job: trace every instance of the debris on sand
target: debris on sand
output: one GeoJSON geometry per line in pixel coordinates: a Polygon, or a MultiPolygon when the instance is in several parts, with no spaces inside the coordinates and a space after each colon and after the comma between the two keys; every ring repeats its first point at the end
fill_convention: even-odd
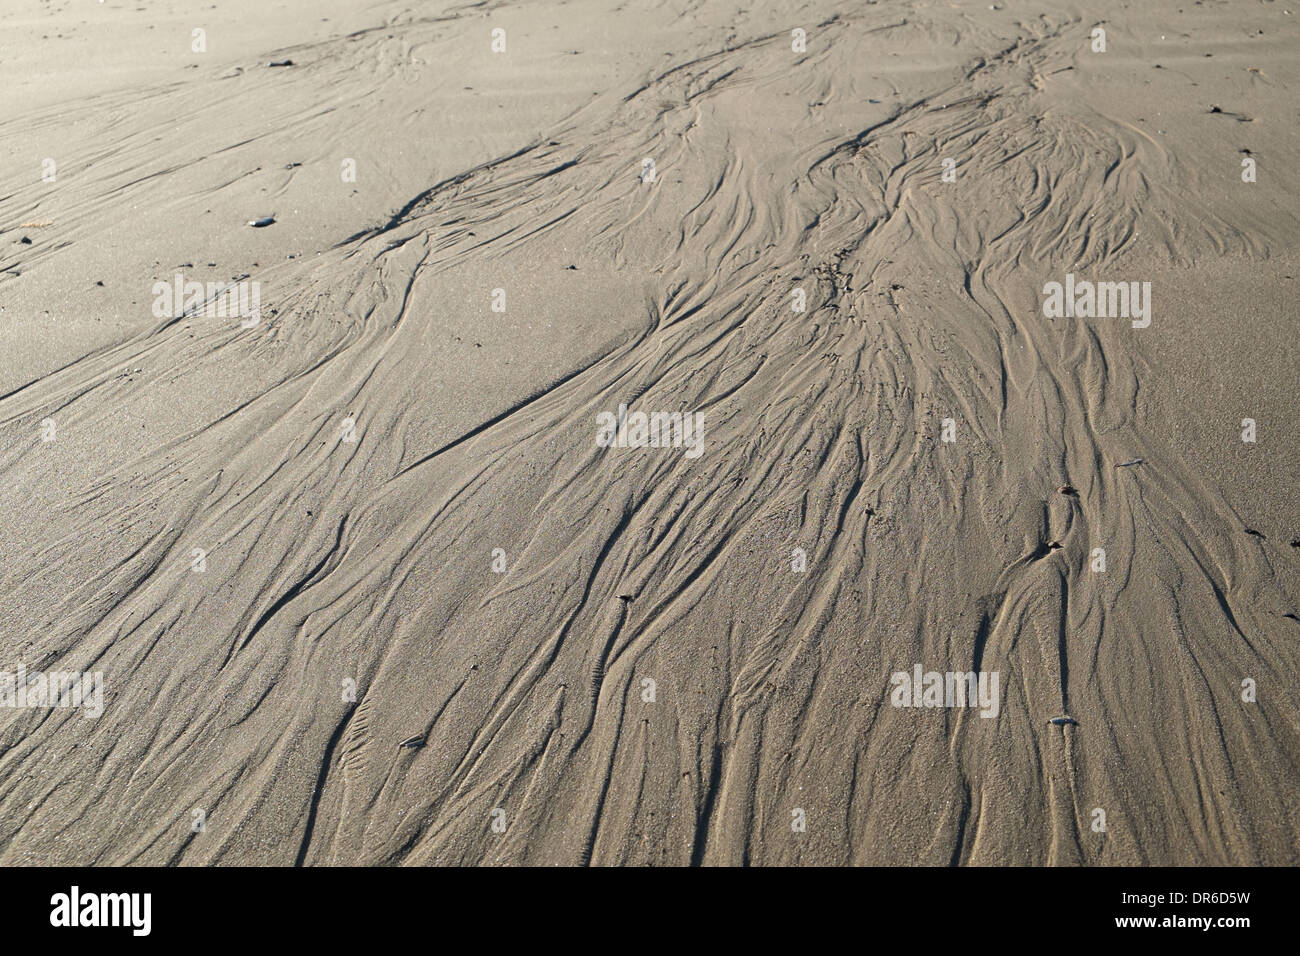
{"type": "MultiPolygon", "coordinates": [[[[55,89],[27,95],[21,122],[7,124],[0,251],[0,468],[4,581],[41,583],[1,602],[0,706],[0,764],[0,865],[89,859],[107,865],[790,866],[802,863],[1161,865],[1300,865],[1300,814],[1284,798],[1300,760],[1291,696],[1267,691],[1299,667],[1300,565],[1300,508],[1286,506],[1288,452],[1265,441],[1296,404],[1283,330],[1297,300],[1300,188],[1285,188],[1297,104],[1284,87],[1300,36],[1248,43],[1239,4],[1131,3],[1121,26],[1066,3],[837,3],[691,4],[689,22],[646,7],[544,1],[446,11],[289,1],[248,30],[243,6],[209,1],[201,21],[103,17],[55,89]],[[123,49],[146,56],[161,29],[174,54],[155,70],[119,70],[123,49]],[[1210,103],[1260,114],[1252,125],[1206,113],[1210,103]],[[1276,81],[1240,76],[1247,49],[1276,81]],[[1111,52],[1091,53],[1089,31],[1105,25],[1111,52]],[[1098,721],[1074,734],[1071,701],[1098,721]],[[192,26],[205,27],[207,54],[189,50],[192,26]],[[512,52],[490,49],[495,27],[511,34],[512,52]],[[206,808],[207,837],[188,826],[194,807],[206,808]]],[[[30,30],[82,31],[83,4],[60,4],[30,30]]]]}
{"type": "Polygon", "coordinates": [[[285,59],[283,60],[267,62],[267,68],[282,67],[290,67],[294,65],[294,62],[290,59],[285,59]]]}

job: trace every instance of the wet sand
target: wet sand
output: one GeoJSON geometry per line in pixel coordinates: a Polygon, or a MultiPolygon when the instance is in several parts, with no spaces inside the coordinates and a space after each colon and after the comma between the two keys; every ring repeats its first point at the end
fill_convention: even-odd
{"type": "Polygon", "coordinates": [[[111,2],[78,8],[13,3],[0,155],[0,671],[103,673],[103,708],[0,707],[0,862],[7,864],[1052,864],[1056,865],[1300,863],[1300,523],[1296,392],[1300,194],[1295,155],[1300,17],[1271,4],[662,3],[388,4],[222,2],[197,14],[166,2],[142,10],[111,2]],[[1047,287],[1068,280],[1149,288],[1141,316],[1047,313],[1047,287]],[[214,315],[206,290],[189,310],[158,298],[178,274],[184,282],[257,284],[258,315],[214,315]],[[984,708],[897,691],[915,671],[998,676],[984,708]],[[638,414],[695,423],[694,440],[650,448],[634,432],[638,414]]]}

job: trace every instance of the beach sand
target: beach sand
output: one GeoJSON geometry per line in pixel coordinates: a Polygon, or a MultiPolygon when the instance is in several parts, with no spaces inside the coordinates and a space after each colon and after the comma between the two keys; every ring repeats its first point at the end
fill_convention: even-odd
{"type": "Polygon", "coordinates": [[[102,673],[103,707],[0,707],[0,864],[1095,865],[1300,863],[1300,440],[1297,436],[1300,16],[1282,3],[608,2],[443,3],[248,2],[55,4],[5,0],[0,150],[0,671],[102,673]],[[1143,288],[1146,316],[1050,314],[1050,282],[1143,288]],[[184,282],[256,284],[257,316],[159,302],[179,274],[184,282]],[[658,448],[600,430],[620,410],[694,421],[693,440],[658,448]],[[984,707],[897,689],[919,671],[989,676],[984,707]]]}

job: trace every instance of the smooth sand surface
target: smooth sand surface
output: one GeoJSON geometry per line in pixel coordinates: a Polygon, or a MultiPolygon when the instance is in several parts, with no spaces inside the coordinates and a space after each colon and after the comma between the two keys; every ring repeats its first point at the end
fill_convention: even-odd
{"type": "Polygon", "coordinates": [[[454,4],[373,2],[59,3],[1,0],[0,18],[0,670],[102,672],[103,708],[0,707],[0,864],[1295,864],[1300,862],[1300,440],[1297,436],[1300,16],[1283,2],[560,2],[454,4]],[[1046,316],[1044,286],[1077,280],[1150,283],[1150,327],[1117,316],[1046,316]],[[259,282],[261,320],[155,311],[155,283],[185,280],[259,282]],[[700,448],[601,447],[598,416],[620,410],[703,415],[700,448]],[[895,673],[996,672],[996,717],[965,706],[896,706],[895,673]]]}

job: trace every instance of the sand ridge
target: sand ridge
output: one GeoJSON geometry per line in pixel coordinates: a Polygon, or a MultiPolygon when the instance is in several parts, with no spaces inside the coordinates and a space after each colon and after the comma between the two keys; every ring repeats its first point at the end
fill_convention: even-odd
{"type": "Polygon", "coordinates": [[[1055,1],[1034,6],[810,3],[749,10],[726,4],[375,6],[372,27],[299,42],[291,25],[244,58],[200,64],[191,81],[139,82],[5,119],[5,131],[92,129],[55,190],[25,172],[4,190],[0,300],[15,340],[0,402],[4,664],[104,672],[102,716],[57,709],[0,711],[0,859],[6,862],[341,864],[998,864],[1297,863],[1299,775],[1294,504],[1294,347],[1264,330],[1294,331],[1296,187],[1288,163],[1296,25],[1280,9],[1107,5],[1106,17],[1055,1]],[[151,316],[149,289],[175,272],[261,282],[262,321],[151,316]],[[1151,284],[1151,322],[1045,315],[1043,287],[1067,277],[1151,284]],[[891,704],[891,674],[998,673],[998,710],[891,704]],[[704,451],[598,442],[601,415],[698,414],[704,451]],[[1177,332],[1247,303],[1246,287],[1266,290],[1189,383],[1196,339],[1177,332]],[[105,302],[55,292],[102,273],[105,302]],[[1255,448],[1237,437],[1242,417],[1265,423],[1255,448]],[[1261,182],[1241,182],[1243,149],[1260,159],[1261,182]],[[119,232],[128,214],[143,238],[126,248],[119,232]],[[18,245],[19,221],[52,220],[18,245]]]}

